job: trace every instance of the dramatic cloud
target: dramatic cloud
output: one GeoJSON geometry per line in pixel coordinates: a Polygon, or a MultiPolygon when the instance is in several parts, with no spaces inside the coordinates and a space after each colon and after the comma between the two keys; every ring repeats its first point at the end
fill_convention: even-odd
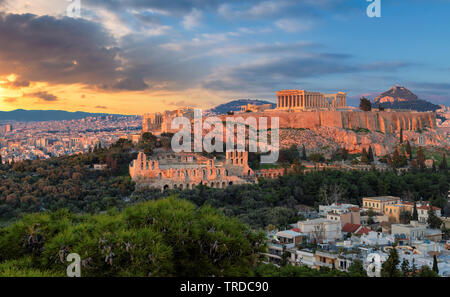
{"type": "MultiPolygon", "coordinates": [[[[222,90],[229,89],[239,89],[242,85],[251,86],[251,90],[279,87],[295,87],[301,79],[316,78],[336,74],[348,74],[371,71],[381,71],[380,67],[377,67],[372,64],[367,65],[352,63],[348,60],[352,57],[344,54],[310,54],[303,57],[291,56],[280,58],[265,59],[242,65],[235,67],[226,68],[218,75],[207,81],[204,86],[207,88],[222,90]]],[[[393,71],[403,67],[409,66],[409,63],[381,62],[384,71],[393,71]]]]}
{"type": "Polygon", "coordinates": [[[8,81],[4,83],[0,83],[0,87],[5,88],[16,89],[25,88],[30,86],[30,82],[28,81],[8,81]]]}
{"type": "Polygon", "coordinates": [[[30,14],[20,15],[11,14],[7,15],[1,14],[0,20],[0,75],[14,73],[19,76],[21,80],[34,81],[44,81],[52,83],[75,83],[96,84],[107,83],[118,78],[117,69],[121,63],[116,59],[118,51],[114,46],[115,42],[111,37],[100,25],[81,19],[65,18],[59,19],[47,16],[38,17],[30,14]]]}
{"type": "Polygon", "coordinates": [[[57,101],[58,100],[57,96],[56,96],[45,91],[39,91],[41,92],[36,92],[28,94],[24,94],[24,97],[33,97],[41,99],[47,102],[57,101]]]}

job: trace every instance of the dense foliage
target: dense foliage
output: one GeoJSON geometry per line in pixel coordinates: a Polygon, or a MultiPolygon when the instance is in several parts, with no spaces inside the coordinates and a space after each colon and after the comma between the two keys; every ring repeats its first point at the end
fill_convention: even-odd
{"type": "MultiPolygon", "coordinates": [[[[271,224],[283,228],[296,221],[298,218],[295,206],[301,204],[312,206],[317,206],[321,203],[328,203],[336,201],[345,202],[361,205],[362,197],[385,195],[398,196],[411,201],[422,199],[431,200],[434,205],[443,208],[448,211],[446,196],[449,186],[450,180],[447,172],[418,172],[399,175],[394,172],[360,171],[346,171],[326,170],[307,173],[302,173],[284,176],[277,179],[261,179],[258,184],[251,184],[227,187],[226,189],[214,189],[200,186],[195,189],[181,192],[180,197],[191,201],[200,206],[207,203],[223,211],[226,215],[235,216],[256,228],[264,228],[271,224]]],[[[159,198],[170,194],[156,190],[135,191],[131,197],[132,201],[142,201],[159,198]]]]}
{"type": "Polygon", "coordinates": [[[198,208],[186,201],[171,197],[155,201],[142,203],[126,208],[122,212],[112,211],[105,214],[87,215],[75,215],[66,210],[28,215],[7,227],[0,228],[0,276],[63,276],[69,263],[65,261],[68,254],[77,252],[81,257],[81,276],[250,276],[258,262],[258,255],[264,248],[265,235],[260,232],[255,232],[235,218],[229,218],[209,206],[198,208]]]}
{"type": "Polygon", "coordinates": [[[131,142],[124,140],[120,140],[109,149],[97,148],[90,153],[54,158],[47,160],[24,161],[8,165],[0,165],[0,223],[9,219],[18,217],[21,213],[34,212],[45,210],[55,210],[61,208],[66,208],[73,212],[98,212],[114,206],[120,207],[125,205],[124,198],[130,195],[134,190],[134,184],[128,174],[128,164],[135,156],[131,142]],[[106,170],[93,170],[93,164],[105,164],[109,166],[106,170]]]}

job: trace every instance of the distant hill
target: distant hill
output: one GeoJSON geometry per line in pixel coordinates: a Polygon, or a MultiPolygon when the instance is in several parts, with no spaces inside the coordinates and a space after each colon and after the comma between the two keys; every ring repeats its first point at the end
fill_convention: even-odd
{"type": "Polygon", "coordinates": [[[372,105],[375,109],[379,106],[386,108],[395,109],[407,109],[419,111],[434,111],[441,108],[440,106],[418,98],[416,95],[406,88],[401,86],[394,86],[394,87],[376,97],[372,105]]]}
{"type": "MultiPolygon", "coordinates": [[[[59,110],[29,110],[17,109],[17,110],[5,112],[6,111],[0,111],[0,121],[8,120],[19,121],[49,121],[56,120],[54,121],[63,120],[75,120],[90,117],[108,116],[113,114],[101,113],[97,113],[79,112],[81,111],[74,112],[70,112],[59,110]]],[[[114,115],[117,116],[123,116],[121,115],[114,115]]]]}
{"type": "Polygon", "coordinates": [[[213,108],[206,111],[206,113],[210,115],[214,115],[225,114],[230,111],[237,112],[235,111],[240,111],[241,106],[249,104],[259,105],[270,104],[272,105],[272,109],[276,107],[276,104],[271,102],[262,100],[244,99],[237,99],[239,100],[234,100],[224,104],[219,105],[213,108]]]}

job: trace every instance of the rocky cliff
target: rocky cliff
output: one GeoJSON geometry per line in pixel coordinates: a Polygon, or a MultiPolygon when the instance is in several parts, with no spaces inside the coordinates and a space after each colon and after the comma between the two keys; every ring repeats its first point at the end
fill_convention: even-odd
{"type": "MultiPolygon", "coordinates": [[[[367,129],[371,131],[379,131],[385,133],[393,133],[400,130],[401,128],[405,131],[411,131],[422,130],[426,128],[436,129],[436,117],[434,113],[430,112],[370,112],[348,111],[321,111],[299,112],[273,111],[269,112],[237,114],[230,117],[243,117],[244,119],[248,117],[267,117],[269,126],[271,117],[279,117],[279,124],[280,128],[300,128],[317,129],[321,127],[333,127],[347,129],[367,129]]],[[[223,116],[224,120],[228,116],[223,116]]]]}

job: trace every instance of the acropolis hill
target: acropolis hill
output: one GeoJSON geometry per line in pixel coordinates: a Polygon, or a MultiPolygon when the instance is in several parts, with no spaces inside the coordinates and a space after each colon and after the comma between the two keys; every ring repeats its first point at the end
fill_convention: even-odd
{"type": "MultiPolygon", "coordinates": [[[[276,109],[270,104],[257,105],[253,104],[242,105],[240,110],[216,116],[222,120],[253,117],[258,118],[266,118],[268,127],[271,126],[270,118],[275,117],[279,118],[280,138],[280,146],[285,149],[293,145],[304,145],[309,152],[318,152],[328,155],[341,148],[346,148],[349,152],[357,153],[371,146],[377,156],[382,156],[393,151],[398,143],[401,129],[405,140],[409,140],[413,145],[448,146],[448,137],[436,125],[436,114],[432,112],[422,112],[398,110],[379,111],[377,108],[367,112],[346,106],[347,98],[345,92],[338,92],[334,94],[326,94],[301,90],[284,90],[276,93],[277,102],[276,109]]],[[[176,132],[171,129],[172,118],[182,116],[193,119],[194,109],[186,108],[162,113],[145,114],[143,118],[143,132],[159,133],[164,132],[176,132]]]]}
{"type": "MultiPolygon", "coordinates": [[[[385,133],[393,133],[401,129],[414,131],[426,128],[434,129],[436,126],[436,117],[434,112],[391,111],[387,112],[383,111],[375,111],[365,112],[349,110],[346,107],[346,93],[340,92],[333,94],[323,94],[319,92],[310,92],[302,90],[284,90],[277,92],[277,105],[276,109],[266,109],[265,106],[246,106],[239,115],[245,118],[250,116],[257,117],[279,117],[280,128],[301,128],[316,129],[322,127],[331,127],[347,129],[358,129],[363,128],[373,131],[379,131],[385,133]]],[[[230,117],[225,115],[223,118],[230,117]]]]}
{"type": "Polygon", "coordinates": [[[422,130],[425,128],[435,129],[436,125],[436,117],[434,113],[430,112],[414,112],[398,111],[394,112],[376,111],[363,112],[357,111],[337,111],[328,110],[296,112],[294,111],[273,110],[269,111],[246,113],[241,113],[237,115],[224,115],[223,118],[238,116],[245,118],[250,117],[268,117],[268,126],[270,123],[270,117],[279,117],[279,124],[280,128],[300,128],[317,129],[321,127],[332,127],[346,129],[367,129],[371,131],[377,131],[385,133],[394,133],[398,131],[402,128],[405,131],[412,130],[410,131],[422,130]]]}
{"type": "MultiPolygon", "coordinates": [[[[333,94],[323,94],[319,92],[310,92],[302,90],[284,90],[277,92],[277,106],[274,110],[268,105],[243,105],[240,113],[220,116],[223,120],[233,117],[267,117],[270,125],[270,117],[278,117],[280,128],[297,128],[317,129],[321,127],[332,127],[346,129],[365,129],[387,133],[394,133],[401,130],[410,131],[424,130],[425,128],[436,129],[436,116],[434,112],[392,111],[374,111],[364,112],[347,108],[346,103],[346,93],[340,92],[333,94]]],[[[170,132],[171,119],[178,116],[193,117],[193,109],[183,109],[161,113],[145,114],[143,118],[143,132],[170,132]]]]}

